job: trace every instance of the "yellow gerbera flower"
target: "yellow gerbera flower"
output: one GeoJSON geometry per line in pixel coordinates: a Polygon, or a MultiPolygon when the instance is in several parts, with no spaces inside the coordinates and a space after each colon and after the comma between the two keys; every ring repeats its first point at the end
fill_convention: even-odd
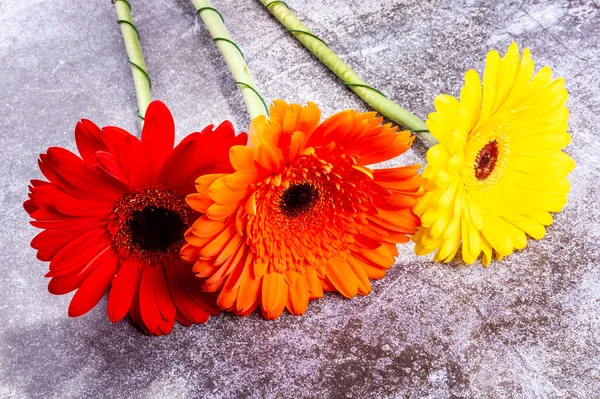
{"type": "Polygon", "coordinates": [[[494,250],[498,259],[526,246],[527,235],[540,240],[545,234],[545,227],[553,222],[550,212],[559,212],[565,206],[570,185],[566,177],[576,164],[562,149],[569,144],[571,138],[567,132],[569,112],[565,104],[568,96],[563,79],[553,79],[551,69],[545,66],[533,77],[534,63],[526,48],[521,58],[517,44],[512,43],[503,59],[495,50],[488,53],[482,85],[479,75],[473,70],[467,71],[459,99],[446,95],[439,95],[434,102],[436,111],[428,116],[427,127],[439,142],[427,152],[428,163],[422,176],[429,180],[425,185],[426,194],[419,201],[414,210],[422,218],[422,226],[412,239],[416,242],[415,253],[423,255],[436,251],[434,260],[448,262],[454,258],[461,244],[464,262],[472,264],[483,251],[482,263],[488,266],[494,250]]]}

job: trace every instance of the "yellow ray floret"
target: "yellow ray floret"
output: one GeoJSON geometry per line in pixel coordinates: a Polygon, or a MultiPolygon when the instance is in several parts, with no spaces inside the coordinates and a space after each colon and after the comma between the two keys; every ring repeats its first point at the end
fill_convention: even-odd
{"type": "Polygon", "coordinates": [[[571,138],[567,131],[569,111],[565,105],[568,97],[563,78],[553,79],[551,68],[544,67],[534,75],[534,63],[527,48],[520,57],[518,46],[512,43],[503,59],[496,51],[489,52],[482,82],[477,72],[470,70],[465,74],[465,83],[458,99],[447,95],[439,95],[434,102],[436,112],[429,115],[427,122],[429,130],[439,142],[427,152],[428,163],[422,176],[428,180],[424,187],[426,192],[413,210],[422,218],[422,226],[413,237],[416,254],[423,255],[435,252],[435,261],[450,262],[460,249],[465,262],[471,264],[482,254],[482,264],[489,265],[493,251],[498,259],[526,246],[528,236],[539,240],[545,235],[546,227],[553,222],[551,212],[559,212],[564,208],[570,186],[566,176],[575,168],[575,163],[562,149],[569,144],[571,138]]]}

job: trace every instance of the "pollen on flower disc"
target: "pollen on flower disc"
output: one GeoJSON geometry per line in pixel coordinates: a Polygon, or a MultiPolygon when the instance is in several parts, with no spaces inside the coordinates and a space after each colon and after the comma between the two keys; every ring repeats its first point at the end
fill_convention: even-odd
{"type": "Polygon", "coordinates": [[[184,198],[171,191],[154,188],[148,188],[139,192],[126,194],[121,200],[117,202],[113,212],[114,220],[112,227],[114,233],[113,244],[119,252],[135,255],[141,260],[148,260],[168,254],[176,253],[183,240],[183,233],[189,226],[194,218],[195,213],[185,202],[184,198]]]}
{"type": "Polygon", "coordinates": [[[308,212],[319,199],[319,192],[314,186],[309,183],[293,184],[282,193],[279,204],[279,209],[283,215],[292,218],[297,217],[308,212]]]}
{"type": "Polygon", "coordinates": [[[476,159],[474,168],[475,172],[475,177],[479,180],[483,180],[489,177],[495,168],[499,153],[499,149],[497,141],[493,140],[488,143],[482,148],[478,154],[476,159]]]}
{"type": "Polygon", "coordinates": [[[163,207],[148,206],[140,210],[133,211],[129,223],[129,228],[131,232],[132,239],[132,243],[143,250],[152,250],[165,251],[173,244],[181,241],[182,232],[187,227],[178,213],[163,207]]]}

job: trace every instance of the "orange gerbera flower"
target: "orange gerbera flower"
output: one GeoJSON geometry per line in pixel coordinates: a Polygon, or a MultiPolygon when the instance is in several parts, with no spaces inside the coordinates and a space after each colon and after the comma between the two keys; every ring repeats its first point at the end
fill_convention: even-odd
{"type": "Polygon", "coordinates": [[[314,103],[303,106],[276,101],[271,108],[271,118],[259,117],[253,120],[250,129],[254,147],[233,146],[229,156],[236,173],[204,175],[196,180],[197,193],[185,198],[192,208],[204,214],[186,233],[187,243],[181,252],[184,259],[195,262],[194,270],[199,277],[208,278],[202,288],[209,292],[219,291],[218,306],[239,315],[249,314],[260,305],[264,318],[276,319],[286,307],[294,316],[304,313],[309,300],[324,296],[322,291],[338,291],[346,297],[365,295],[371,291],[370,279],[382,278],[394,262],[396,243],[405,243],[421,221],[412,213],[422,180],[417,173],[419,165],[377,170],[364,166],[391,159],[403,153],[411,146],[413,138],[408,131],[396,133],[397,128],[389,124],[381,125],[382,119],[373,112],[365,113],[349,110],[336,114],[320,124],[320,111],[314,103]]]}

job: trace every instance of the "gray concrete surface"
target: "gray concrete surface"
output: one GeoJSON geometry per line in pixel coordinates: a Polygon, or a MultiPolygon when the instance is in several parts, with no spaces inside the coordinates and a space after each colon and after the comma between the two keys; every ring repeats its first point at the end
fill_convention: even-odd
{"type": "MultiPolygon", "coordinates": [[[[333,294],[311,304],[304,317],[284,316],[270,323],[253,314],[243,320],[227,314],[212,318],[207,324],[188,328],[176,326],[170,336],[155,339],[141,334],[127,320],[112,326],[106,316],[106,300],[83,318],[67,318],[68,296],[50,296],[43,276],[48,266],[37,261],[28,243],[36,233],[22,208],[28,179],[41,177],[36,165],[37,155],[53,144],[74,149],[73,131],[76,121],[85,116],[101,125],[115,124],[134,132],[138,130],[132,81],[113,7],[109,0],[80,1],[0,0],[0,165],[1,169],[0,352],[0,397],[240,397],[305,397],[354,398],[385,397],[438,398],[461,397],[590,398],[600,396],[600,340],[599,155],[600,10],[598,1],[440,1],[286,0],[306,23],[375,86],[423,118],[430,112],[436,93],[458,94],[466,68],[482,69],[489,48],[505,49],[512,40],[531,48],[538,65],[548,65],[567,80],[573,142],[568,151],[579,165],[570,177],[572,188],[568,204],[542,241],[529,243],[527,249],[485,269],[479,263],[469,268],[458,262],[443,266],[413,255],[411,245],[402,246],[397,264],[369,296],[347,301],[333,294]]],[[[198,23],[190,2],[183,0],[133,1],[134,17],[140,31],[148,69],[154,81],[154,95],[172,107],[180,140],[188,132],[228,118],[242,131],[249,123],[241,97],[205,29],[198,23]]],[[[325,115],[348,107],[367,108],[321,66],[255,1],[214,0],[225,17],[232,34],[246,54],[257,84],[266,98],[319,103],[325,115]]],[[[423,162],[425,146],[417,144],[401,162],[423,162]]]]}

